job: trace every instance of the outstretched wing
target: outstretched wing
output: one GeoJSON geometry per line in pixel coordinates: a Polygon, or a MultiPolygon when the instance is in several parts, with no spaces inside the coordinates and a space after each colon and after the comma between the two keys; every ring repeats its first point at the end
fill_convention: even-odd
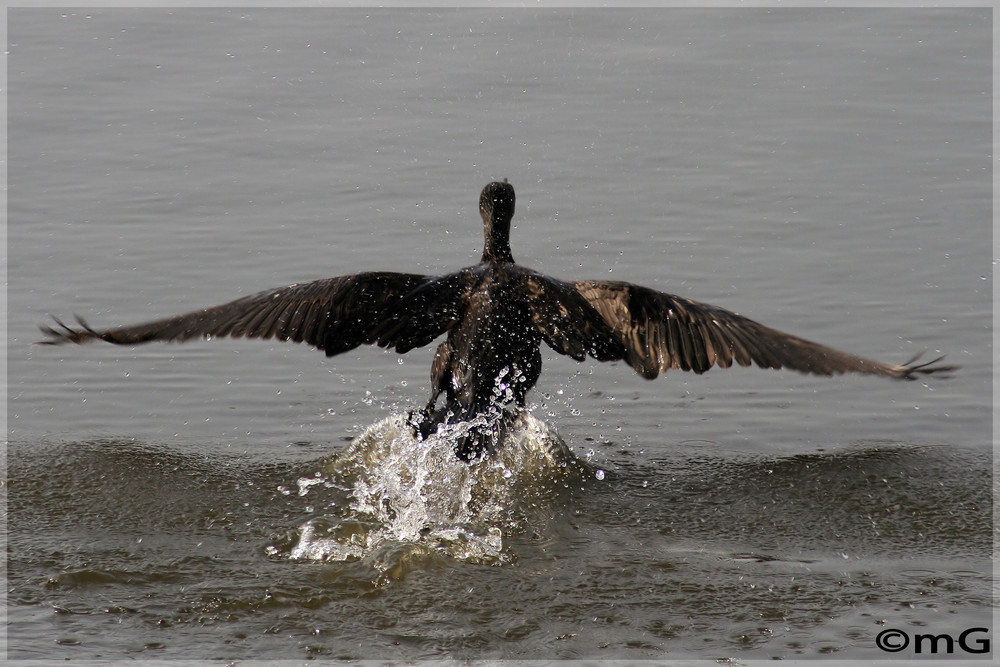
{"type": "Polygon", "coordinates": [[[911,379],[917,375],[953,371],[955,366],[934,365],[941,359],[915,365],[916,357],[901,365],[888,364],[839,351],[763,325],[728,310],[624,282],[600,281],[572,281],[574,288],[619,336],[625,350],[622,358],[644,377],[651,379],[673,368],[701,374],[716,365],[727,369],[734,362],[744,367],[753,363],[763,368],[785,368],[818,375],[830,375],[850,372],[911,379]]]}
{"type": "MultiPolygon", "coordinates": [[[[436,280],[422,275],[386,272],[369,272],[292,285],[247,296],[222,305],[136,325],[96,330],[77,317],[78,327],[68,326],[56,319],[57,328],[41,326],[41,330],[50,337],[41,344],[85,343],[95,339],[123,345],[159,341],[181,342],[195,338],[234,337],[288,340],[307,343],[332,356],[365,344],[377,343],[385,348],[402,343],[406,350],[413,347],[415,332],[399,331],[394,335],[378,332],[378,325],[392,316],[393,310],[409,293],[436,280]]],[[[446,317],[433,317],[434,309],[426,309],[424,317],[417,322],[421,328],[418,338],[427,342],[446,330],[450,323],[446,317]]],[[[436,296],[443,299],[449,296],[439,291],[436,296]]]]}
{"type": "Polygon", "coordinates": [[[425,279],[401,297],[376,321],[372,322],[369,331],[374,342],[385,347],[393,346],[400,354],[428,344],[435,338],[449,329],[463,317],[467,293],[477,281],[473,269],[464,269],[453,273],[425,279]]]}
{"type": "Polygon", "coordinates": [[[621,337],[589,302],[573,283],[565,282],[524,269],[524,284],[534,325],[546,343],[555,351],[581,361],[588,355],[602,361],[618,360],[624,358],[626,351],[621,337]]]}

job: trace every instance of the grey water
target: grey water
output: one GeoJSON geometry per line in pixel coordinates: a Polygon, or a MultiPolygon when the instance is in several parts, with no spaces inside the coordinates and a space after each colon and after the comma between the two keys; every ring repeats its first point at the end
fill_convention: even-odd
{"type": "Polygon", "coordinates": [[[303,661],[331,659],[786,659],[975,658],[992,626],[992,15],[990,9],[82,9],[65,7],[8,11],[7,426],[7,658],[17,661],[303,661]],[[439,273],[477,262],[482,247],[476,197],[485,182],[508,177],[519,195],[511,246],[518,262],[558,277],[625,280],[736,310],[768,325],[859,354],[899,363],[922,351],[962,366],[952,377],[909,382],[738,369],[642,380],[623,364],[577,363],[544,349],[542,378],[529,398],[531,418],[561,438],[559,465],[575,475],[540,474],[516,488],[503,465],[491,479],[491,513],[470,511],[485,483],[427,466],[421,444],[371,434],[428,397],[431,348],[404,355],[366,347],[334,358],[288,343],[225,340],[137,347],[38,347],[38,324],[79,314],[96,326],[130,323],[208,306],[271,287],[366,270],[439,273]],[[936,650],[884,652],[877,641],[884,630],[949,636],[936,650]],[[390,532],[405,505],[426,521],[390,532]]]}

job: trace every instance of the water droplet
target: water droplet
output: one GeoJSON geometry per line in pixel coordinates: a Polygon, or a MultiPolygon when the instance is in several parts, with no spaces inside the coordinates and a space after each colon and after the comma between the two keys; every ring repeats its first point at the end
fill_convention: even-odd
{"type": "Polygon", "coordinates": [[[605,471],[602,469],[598,469],[595,473],[595,478],[598,480],[603,480],[605,476],[605,471]]]}

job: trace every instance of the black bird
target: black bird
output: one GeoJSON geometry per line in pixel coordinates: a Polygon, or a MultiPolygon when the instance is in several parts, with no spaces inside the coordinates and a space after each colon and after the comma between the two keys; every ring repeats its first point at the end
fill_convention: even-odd
{"type": "Polygon", "coordinates": [[[905,379],[954,370],[954,366],[937,365],[941,358],[925,363],[888,364],[843,352],[770,328],[725,309],[625,282],[592,280],[560,281],[514,263],[508,236],[515,206],[515,189],[506,181],[489,183],[481,192],[479,207],[484,226],[484,248],[480,264],[441,276],[391,272],[368,272],[291,285],[247,296],[222,305],[136,325],[97,330],[77,316],[78,329],[54,319],[59,328],[39,327],[50,338],[42,344],[84,343],[97,339],[121,345],[227,336],[307,342],[331,356],[371,343],[403,353],[448,334],[439,346],[431,368],[431,397],[425,409],[413,414],[412,425],[425,437],[442,421],[479,421],[456,446],[458,456],[469,461],[489,452],[509,411],[525,405],[525,398],[541,371],[540,342],[581,362],[588,355],[600,361],[623,360],[648,380],[674,368],[701,374],[715,366],[747,365],[825,375],[853,372],[905,379]],[[443,407],[436,409],[441,393],[447,398],[443,407]]]}

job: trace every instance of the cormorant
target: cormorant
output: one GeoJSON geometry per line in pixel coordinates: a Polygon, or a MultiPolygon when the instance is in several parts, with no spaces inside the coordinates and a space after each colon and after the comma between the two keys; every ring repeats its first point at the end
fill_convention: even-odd
{"type": "Polygon", "coordinates": [[[448,334],[437,350],[431,369],[431,397],[425,409],[415,413],[411,422],[424,438],[441,422],[484,418],[455,445],[458,456],[469,461],[489,452],[510,409],[524,406],[527,393],[536,384],[541,368],[540,342],[581,362],[588,355],[600,361],[623,360],[648,380],[674,368],[701,374],[714,366],[749,365],[823,375],[852,372],[906,379],[955,369],[936,362],[888,364],[839,351],[765,326],[728,310],[625,282],[596,280],[560,281],[514,263],[508,236],[515,205],[515,190],[506,180],[485,185],[478,203],[485,230],[481,263],[440,277],[393,272],[368,272],[336,277],[264,291],[222,305],[136,325],[97,330],[77,316],[78,329],[54,319],[59,328],[39,327],[49,338],[43,344],[82,343],[97,339],[121,345],[227,336],[307,342],[331,356],[372,343],[404,353],[448,334]],[[440,394],[446,395],[444,407],[436,409],[440,394]]]}

